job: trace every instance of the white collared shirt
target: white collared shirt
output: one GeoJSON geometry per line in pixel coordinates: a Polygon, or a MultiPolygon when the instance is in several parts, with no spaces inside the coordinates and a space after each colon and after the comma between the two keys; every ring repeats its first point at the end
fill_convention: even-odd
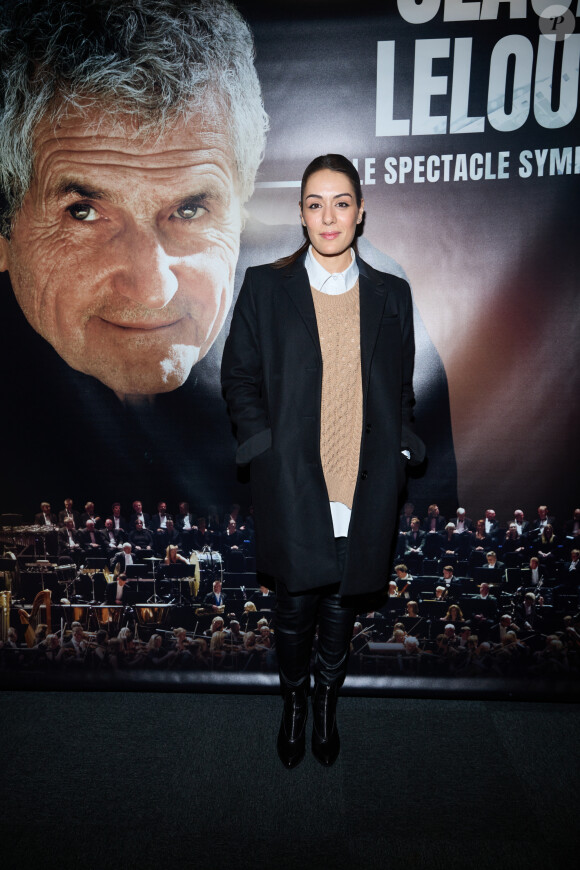
{"type": "Polygon", "coordinates": [[[349,291],[355,284],[359,276],[359,269],[353,249],[351,247],[351,263],[344,272],[336,273],[330,273],[322,266],[314,256],[312,252],[312,247],[311,245],[306,255],[305,264],[310,283],[315,289],[328,295],[339,295],[349,291]]]}

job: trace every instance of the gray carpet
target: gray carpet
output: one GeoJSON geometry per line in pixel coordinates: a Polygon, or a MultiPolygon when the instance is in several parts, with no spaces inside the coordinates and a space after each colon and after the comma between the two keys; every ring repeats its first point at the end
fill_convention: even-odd
{"type": "Polygon", "coordinates": [[[308,753],[300,768],[287,772],[278,761],[274,748],[280,705],[277,697],[261,695],[3,692],[0,696],[2,723],[0,732],[3,808],[0,817],[0,867],[99,870],[104,867],[159,868],[175,865],[209,870],[259,868],[402,868],[511,870],[576,866],[580,845],[578,817],[579,759],[578,706],[573,704],[343,697],[338,710],[343,750],[334,768],[324,770],[308,753]]]}

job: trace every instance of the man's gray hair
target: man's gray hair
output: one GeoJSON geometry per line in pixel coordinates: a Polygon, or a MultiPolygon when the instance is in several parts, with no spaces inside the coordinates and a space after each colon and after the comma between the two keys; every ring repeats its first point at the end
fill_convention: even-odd
{"type": "Polygon", "coordinates": [[[104,107],[104,118],[113,113],[134,118],[141,133],[156,136],[179,118],[199,114],[205,122],[225,113],[240,185],[240,193],[245,202],[251,195],[257,170],[263,156],[268,121],[263,106],[258,78],[254,66],[254,49],[251,31],[236,9],[225,0],[0,0],[0,234],[8,236],[12,219],[20,207],[32,180],[34,135],[40,120],[47,119],[54,125],[69,112],[86,112],[96,105],[104,107]]]}

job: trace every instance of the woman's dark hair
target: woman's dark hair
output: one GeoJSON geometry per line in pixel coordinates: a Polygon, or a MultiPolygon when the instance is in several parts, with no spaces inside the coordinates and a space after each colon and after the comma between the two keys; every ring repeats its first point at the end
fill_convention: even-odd
{"type": "MultiPolygon", "coordinates": [[[[350,160],[339,154],[325,154],[317,157],[307,166],[303,174],[301,183],[300,206],[302,207],[305,187],[311,175],[325,169],[345,174],[350,180],[354,190],[357,206],[360,207],[362,200],[362,195],[360,178],[357,170],[350,160]]],[[[310,243],[306,229],[303,227],[305,239],[302,245],[292,254],[277,260],[274,264],[275,268],[283,268],[293,264],[308,250],[310,243]]],[[[356,235],[351,244],[357,254],[358,252],[356,235]]],[[[360,227],[357,227],[357,235],[360,231],[360,227]]]]}

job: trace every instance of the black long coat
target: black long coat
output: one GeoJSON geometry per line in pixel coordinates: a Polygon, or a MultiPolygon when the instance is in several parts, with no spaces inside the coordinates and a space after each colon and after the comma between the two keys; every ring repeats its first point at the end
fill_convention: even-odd
{"type": "MultiPolygon", "coordinates": [[[[248,269],[236,304],[222,362],[222,386],[238,441],[237,464],[251,464],[251,481],[255,516],[258,569],[284,582],[290,592],[300,592],[337,582],[337,565],[329,500],[320,458],[320,417],[322,378],[322,359],[311,289],[303,260],[281,270],[268,265],[248,269]]],[[[398,495],[405,480],[405,461],[400,450],[409,448],[413,462],[422,462],[425,447],[412,430],[414,343],[412,305],[409,285],[400,278],[376,271],[359,258],[361,362],[363,394],[363,421],[359,470],[350,523],[346,564],[341,595],[367,594],[383,588],[390,570],[391,546],[398,519],[398,495]]]]}

